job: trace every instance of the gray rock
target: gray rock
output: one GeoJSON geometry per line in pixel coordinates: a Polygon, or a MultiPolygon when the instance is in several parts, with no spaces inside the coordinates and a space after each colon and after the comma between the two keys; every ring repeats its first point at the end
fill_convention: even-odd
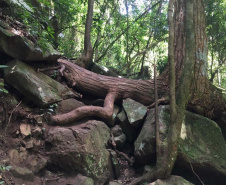
{"type": "Polygon", "coordinates": [[[30,155],[27,160],[26,163],[26,165],[33,173],[37,173],[45,168],[47,164],[47,160],[44,158],[33,155],[30,155]]]}
{"type": "Polygon", "coordinates": [[[110,155],[106,148],[107,143],[110,138],[110,131],[108,127],[103,122],[99,121],[92,120],[83,124],[72,126],[67,128],[59,127],[54,127],[47,131],[46,148],[50,155],[50,162],[55,165],[59,167],[64,171],[69,172],[78,172],[83,174],[94,179],[96,183],[104,183],[110,179],[113,175],[110,155]]]}
{"type": "Polygon", "coordinates": [[[108,120],[105,122],[110,128],[114,126],[117,118],[117,115],[119,111],[119,107],[116,105],[114,105],[114,108],[112,118],[111,120],[108,120]]]}
{"type": "Polygon", "coordinates": [[[49,45],[45,48],[45,52],[30,40],[28,38],[24,37],[19,34],[20,31],[13,29],[8,25],[4,22],[0,21],[0,50],[2,51],[13,58],[16,58],[20,60],[27,61],[38,61],[47,60],[54,61],[60,57],[60,53],[53,49],[53,47],[48,43],[45,44],[49,45]]]}
{"type": "MultiPolygon", "coordinates": [[[[151,109],[148,113],[143,126],[139,135],[134,144],[135,149],[134,150],[134,154],[136,159],[136,163],[140,165],[144,165],[149,163],[155,160],[155,149],[156,145],[155,134],[155,124],[154,109],[151,109]]],[[[161,114],[161,108],[163,107],[159,107],[159,111],[161,114]]],[[[161,124],[161,120],[159,123],[161,124]]]]}
{"type": "Polygon", "coordinates": [[[195,172],[200,173],[198,172],[203,172],[209,174],[214,174],[226,176],[226,148],[225,141],[220,128],[215,122],[207,118],[190,112],[186,112],[186,116],[185,123],[182,124],[181,137],[179,145],[179,149],[178,158],[176,164],[183,167],[190,168],[190,163],[193,167],[195,172]]]}
{"type": "Polygon", "coordinates": [[[19,153],[16,149],[12,149],[8,152],[10,161],[12,161],[14,163],[19,163],[20,162],[19,153]]]}
{"type": "Polygon", "coordinates": [[[182,177],[173,175],[172,175],[167,179],[159,179],[149,184],[150,185],[193,185],[193,184],[189,182],[182,177]]]}
{"type": "Polygon", "coordinates": [[[142,120],[143,120],[147,112],[147,107],[138,102],[135,101],[129,98],[128,98],[124,100],[123,101],[123,107],[125,111],[129,121],[131,125],[135,126],[133,127],[138,127],[142,124],[142,120]]]}
{"type": "Polygon", "coordinates": [[[85,104],[75,99],[68,99],[64,100],[63,99],[60,103],[59,101],[56,111],[56,113],[59,114],[67,113],[82,106],[85,106],[85,104]]]}
{"type": "Polygon", "coordinates": [[[127,141],[130,142],[134,141],[137,135],[137,130],[129,123],[128,119],[124,110],[122,110],[117,116],[116,124],[119,124],[121,127],[123,131],[123,133],[125,133],[127,141]]]}
{"type": "Polygon", "coordinates": [[[80,174],[78,174],[75,179],[74,182],[74,184],[79,185],[94,185],[94,183],[93,179],[89,178],[90,177],[83,176],[80,174]]]}
{"type": "Polygon", "coordinates": [[[116,148],[121,149],[122,149],[124,145],[126,140],[126,136],[123,132],[121,127],[119,125],[115,125],[111,130],[111,131],[114,136],[114,140],[116,144],[116,148]]]}
{"type": "MultiPolygon", "coordinates": [[[[182,127],[179,145],[179,149],[178,158],[176,164],[182,167],[186,168],[190,168],[190,164],[192,165],[196,173],[200,172],[205,173],[212,173],[221,175],[226,176],[226,147],[224,139],[221,131],[217,124],[213,121],[209,119],[199,115],[186,111],[185,118],[185,122],[183,122],[182,127]]],[[[152,158],[152,161],[146,161],[155,154],[155,129],[154,114],[152,109],[148,115],[140,134],[137,139],[135,143],[135,156],[139,164],[144,164],[144,160],[146,160],[145,164],[148,162],[154,162],[154,158],[152,158]]],[[[167,131],[168,126],[170,120],[168,106],[159,106],[160,138],[164,138],[167,131]]]]}
{"type": "Polygon", "coordinates": [[[28,149],[32,149],[34,146],[34,141],[32,140],[25,142],[25,148],[28,149]]]}
{"type": "Polygon", "coordinates": [[[33,172],[28,169],[23,167],[13,166],[10,170],[11,173],[14,177],[19,178],[24,180],[33,181],[34,177],[33,172]]]}
{"type": "Polygon", "coordinates": [[[115,181],[111,181],[110,180],[109,185],[123,185],[123,183],[121,182],[115,181]]]}
{"type": "Polygon", "coordinates": [[[119,112],[119,107],[116,105],[114,105],[113,118],[112,117],[113,121],[114,122],[115,122],[117,115],[119,112]]]}
{"type": "Polygon", "coordinates": [[[94,185],[94,183],[93,179],[85,176],[83,176],[80,174],[79,174],[74,177],[61,177],[60,179],[56,178],[52,179],[50,176],[50,180],[47,175],[47,179],[49,179],[48,183],[46,184],[51,185],[59,185],[57,184],[62,185],[94,185]]]}
{"type": "Polygon", "coordinates": [[[6,64],[10,67],[4,69],[5,73],[5,81],[9,84],[11,85],[19,91],[31,101],[36,104],[40,106],[47,106],[54,103],[71,96],[73,96],[73,93],[66,87],[42,73],[37,72],[33,70],[33,68],[18,60],[14,60],[6,64]]]}

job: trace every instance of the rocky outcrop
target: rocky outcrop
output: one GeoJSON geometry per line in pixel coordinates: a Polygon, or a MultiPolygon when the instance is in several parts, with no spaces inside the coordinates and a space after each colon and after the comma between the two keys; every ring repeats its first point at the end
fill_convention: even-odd
{"type": "MultiPolygon", "coordinates": [[[[226,176],[226,147],[225,142],[220,129],[215,122],[204,117],[190,112],[186,111],[186,115],[185,120],[182,125],[181,136],[179,146],[179,150],[178,159],[176,163],[177,164],[183,167],[190,168],[190,165],[192,165],[196,172],[208,173],[208,172],[212,173],[219,174],[226,176]]],[[[149,159],[148,163],[154,162],[155,158],[149,156],[154,156],[155,152],[155,132],[154,111],[151,110],[148,114],[144,125],[135,143],[135,156],[139,164],[146,164],[148,159],[149,159]]],[[[166,133],[167,133],[167,126],[169,123],[169,114],[167,106],[160,106],[159,109],[160,137],[166,133]]]]}
{"type": "Polygon", "coordinates": [[[106,148],[107,143],[110,138],[110,130],[103,122],[91,120],[87,122],[80,125],[68,127],[69,128],[57,127],[52,128],[47,132],[46,147],[47,151],[49,151],[50,158],[49,165],[54,165],[66,172],[78,172],[94,179],[96,183],[94,184],[102,184],[109,180],[112,176],[112,167],[111,162],[110,155],[106,148]]]}
{"type": "Polygon", "coordinates": [[[54,61],[60,57],[60,53],[53,49],[53,48],[50,44],[46,43],[46,47],[44,51],[33,42],[23,35],[23,30],[16,30],[16,28],[13,28],[1,20],[0,23],[0,50],[2,51],[11,57],[14,58],[25,61],[44,61],[42,60],[50,61],[54,61]]]}
{"type": "Polygon", "coordinates": [[[22,93],[25,96],[32,102],[37,105],[42,106],[46,106],[57,102],[68,97],[74,96],[73,95],[73,93],[66,87],[51,78],[47,76],[42,73],[37,72],[32,68],[24,63],[18,60],[14,60],[6,64],[10,67],[4,69],[5,75],[5,81],[12,86],[22,93]]]}

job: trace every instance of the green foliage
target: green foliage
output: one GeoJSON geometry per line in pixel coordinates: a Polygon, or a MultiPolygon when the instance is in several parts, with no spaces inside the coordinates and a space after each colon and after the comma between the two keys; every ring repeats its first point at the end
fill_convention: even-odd
{"type": "MultiPolygon", "coordinates": [[[[141,1],[137,0],[128,0],[128,15],[126,12],[125,1],[120,2],[109,0],[100,0],[95,2],[91,37],[94,50],[94,58],[99,64],[116,70],[119,75],[126,74],[128,77],[133,74],[138,74],[141,70],[141,66],[151,66],[156,60],[158,72],[162,72],[167,63],[167,45],[164,41],[158,42],[163,38],[167,37],[168,33],[167,13],[168,1],[162,1],[155,6],[157,0],[150,1],[146,0],[141,1]],[[152,43],[159,43],[156,47],[148,48],[152,43]],[[151,7],[150,11],[145,11],[151,7]]],[[[12,6],[14,7],[14,16],[28,26],[29,32],[39,39],[37,43],[44,51],[48,48],[47,42],[51,42],[61,53],[69,58],[76,58],[80,56],[83,51],[84,34],[85,30],[85,24],[88,1],[74,0],[36,0],[32,1],[26,0],[21,1],[17,0],[12,0],[15,2],[12,6]]],[[[224,0],[214,1],[216,0],[205,0],[207,21],[207,32],[209,39],[208,47],[209,47],[210,61],[209,66],[210,76],[218,68],[221,72],[221,86],[223,87],[225,83],[225,73],[224,75],[226,52],[226,41],[224,35],[226,31],[226,4],[224,0]]],[[[216,74],[213,82],[216,84],[217,80],[216,74]]]]}
{"type": "Polygon", "coordinates": [[[213,80],[213,84],[226,88],[225,81],[226,75],[225,71],[226,65],[226,41],[225,37],[226,29],[226,2],[223,0],[217,0],[219,1],[211,0],[205,0],[206,9],[207,27],[207,34],[209,42],[208,41],[209,57],[209,69],[210,79],[213,80]]]}
{"type": "Polygon", "coordinates": [[[50,115],[55,113],[55,111],[57,107],[57,103],[55,103],[51,105],[47,108],[40,109],[40,114],[50,114],[50,115]]]}
{"type": "Polygon", "coordinates": [[[0,165],[0,171],[2,172],[11,170],[9,169],[12,168],[12,166],[4,166],[0,165]]]}

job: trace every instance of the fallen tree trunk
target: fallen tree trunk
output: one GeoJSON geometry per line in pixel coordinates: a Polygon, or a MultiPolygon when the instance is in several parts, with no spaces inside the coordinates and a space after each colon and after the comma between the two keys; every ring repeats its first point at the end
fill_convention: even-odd
{"type": "MultiPolygon", "coordinates": [[[[77,90],[82,93],[87,93],[93,96],[99,97],[105,99],[104,107],[90,106],[82,107],[65,114],[52,116],[50,120],[51,124],[65,124],[70,123],[81,118],[91,116],[96,116],[105,119],[109,119],[112,117],[113,107],[115,101],[120,101],[127,98],[130,98],[147,106],[151,105],[153,107],[155,99],[154,94],[154,80],[137,80],[122,78],[113,77],[100,75],[87,70],[74,64],[67,60],[63,59],[58,59],[58,61],[61,66],[61,73],[66,79],[71,86],[77,90]]],[[[196,112],[209,117],[213,116],[217,112],[223,108],[224,108],[221,96],[219,92],[214,88],[210,85],[206,85],[207,83],[205,79],[205,89],[194,88],[194,86],[192,86],[191,92],[193,96],[188,106],[188,107],[196,112]],[[202,89],[204,93],[200,93],[202,89]],[[197,103],[198,100],[201,103],[197,103]]],[[[157,78],[158,84],[158,91],[159,97],[161,102],[167,103],[169,94],[168,72],[166,71],[157,78]]],[[[176,81],[178,84],[179,75],[177,75],[176,81]]],[[[179,62],[176,66],[176,70],[178,68],[179,62]]],[[[199,78],[200,82],[204,78],[199,78]]]]}
{"type": "MultiPolygon", "coordinates": [[[[151,105],[154,101],[154,80],[137,80],[122,78],[106,76],[100,75],[87,70],[76,65],[66,60],[60,59],[58,61],[61,65],[65,67],[63,75],[73,87],[82,92],[89,93],[93,95],[98,97],[105,98],[109,92],[113,92],[117,94],[116,100],[120,100],[124,99],[129,98],[133,99],[145,105],[151,105]]],[[[159,88],[158,86],[160,96],[162,97],[167,94],[168,84],[164,81],[162,79],[158,79],[159,88]]]]}
{"type": "MultiPolygon", "coordinates": [[[[84,106],[65,114],[52,116],[50,121],[55,124],[64,124],[69,123],[84,117],[91,116],[97,116],[106,119],[110,119],[113,113],[114,103],[116,101],[125,99],[130,98],[143,104],[147,106],[153,104],[154,100],[154,80],[135,80],[123,78],[112,77],[100,75],[87,70],[76,65],[67,60],[63,59],[58,60],[61,66],[61,74],[66,78],[70,85],[81,92],[88,93],[105,99],[104,103],[104,107],[90,106],[84,106]]],[[[160,97],[167,96],[168,92],[168,85],[163,81],[159,79],[158,85],[160,83],[159,90],[160,97]]]]}

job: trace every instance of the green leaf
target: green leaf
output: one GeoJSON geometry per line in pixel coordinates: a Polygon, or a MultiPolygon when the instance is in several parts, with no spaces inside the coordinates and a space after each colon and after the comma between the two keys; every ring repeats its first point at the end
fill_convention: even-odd
{"type": "Polygon", "coordinates": [[[10,169],[11,167],[12,169],[12,166],[6,166],[5,168],[8,172],[10,169]]]}
{"type": "Polygon", "coordinates": [[[0,184],[3,184],[4,182],[5,181],[0,181],[0,184]]]}

